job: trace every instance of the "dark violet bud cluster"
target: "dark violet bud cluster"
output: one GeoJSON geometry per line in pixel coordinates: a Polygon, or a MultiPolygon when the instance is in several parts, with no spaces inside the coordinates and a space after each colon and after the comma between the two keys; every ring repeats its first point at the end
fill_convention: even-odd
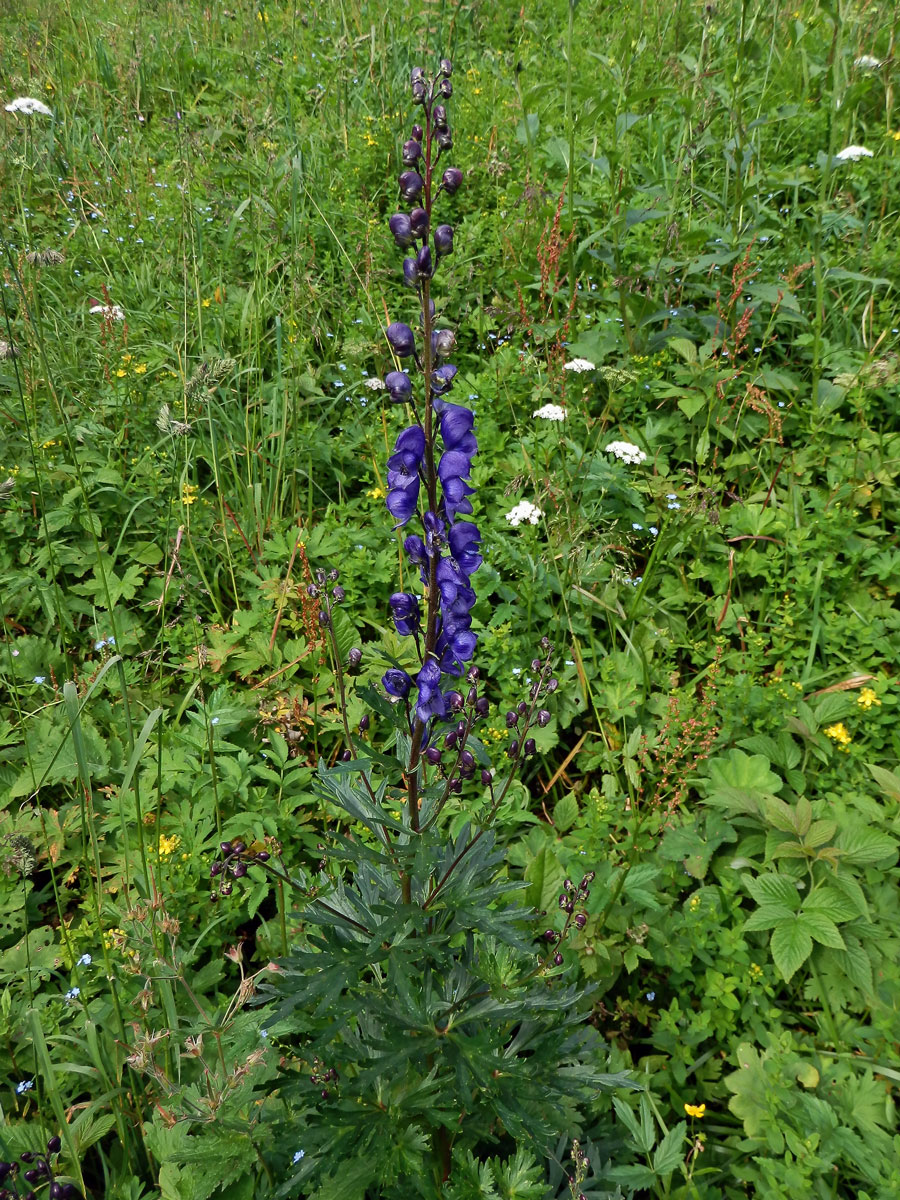
{"type": "Polygon", "coordinates": [[[561,932],[548,928],[543,935],[543,939],[553,950],[547,961],[556,967],[563,966],[564,959],[560,948],[573,928],[580,932],[587,926],[588,915],[582,906],[590,899],[590,886],[595,877],[595,871],[588,871],[578,885],[568,878],[564,881],[563,890],[559,897],[558,906],[565,915],[565,923],[561,932]]]}
{"type": "Polygon", "coordinates": [[[209,897],[214,902],[231,895],[234,886],[229,877],[240,879],[247,875],[249,865],[267,863],[272,856],[262,843],[254,842],[248,846],[244,841],[238,839],[230,842],[224,840],[219,847],[222,858],[217,857],[210,866],[209,874],[212,879],[221,880],[209,897]]]}
{"type": "Polygon", "coordinates": [[[0,1200],[15,1200],[18,1196],[25,1200],[36,1200],[38,1194],[51,1200],[81,1200],[83,1194],[70,1182],[63,1183],[56,1179],[54,1165],[50,1160],[60,1152],[62,1143],[59,1136],[49,1138],[45,1151],[26,1151],[21,1154],[18,1161],[0,1161],[0,1200]]]}
{"type": "Polygon", "coordinates": [[[428,609],[423,616],[418,598],[411,593],[395,593],[389,601],[397,633],[415,638],[421,668],[413,676],[396,667],[386,671],[382,682],[389,697],[405,703],[414,691],[414,722],[420,723],[419,741],[426,746],[430,720],[450,717],[446,680],[462,676],[475,653],[476,637],[471,628],[475,593],[470,579],[481,563],[479,529],[462,518],[472,513],[470,473],[477,447],[472,410],[447,401],[457,376],[457,367],[448,360],[457,342],[452,330],[434,327],[435,307],[430,288],[441,261],[453,253],[454,233],[451,224],[433,224],[433,207],[441,192],[452,197],[464,181],[460,169],[446,165],[438,183],[438,165],[453,145],[446,103],[452,95],[450,60],[442,59],[437,75],[430,79],[419,66],[410,73],[411,98],[423,111],[400,150],[403,168],[398,181],[400,198],[409,209],[390,216],[389,229],[398,247],[407,254],[402,264],[403,282],[418,294],[420,330],[398,320],[387,327],[387,339],[396,358],[413,364],[386,374],[384,386],[392,403],[412,405],[416,420],[400,432],[387,463],[387,507],[400,529],[416,517],[421,531],[408,534],[403,545],[411,565],[417,567],[428,609]],[[412,367],[417,368],[417,383],[414,387],[412,367]]]}

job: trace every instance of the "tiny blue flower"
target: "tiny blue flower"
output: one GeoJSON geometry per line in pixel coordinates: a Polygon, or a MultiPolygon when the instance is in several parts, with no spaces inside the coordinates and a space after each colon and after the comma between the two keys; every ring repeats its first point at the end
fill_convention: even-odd
{"type": "Polygon", "coordinates": [[[635,531],[639,531],[643,529],[643,527],[640,523],[632,522],[632,529],[635,531]]]}
{"type": "Polygon", "coordinates": [[[116,640],[114,636],[111,636],[106,639],[108,645],[116,645],[116,640]]]}
{"type": "Polygon", "coordinates": [[[655,992],[651,991],[646,993],[646,999],[651,1002],[655,1000],[655,992]]]}
{"type": "Polygon", "coordinates": [[[18,1095],[23,1095],[34,1087],[34,1080],[23,1080],[17,1085],[15,1090],[18,1095]]]}
{"type": "Polygon", "coordinates": [[[260,1032],[260,1037],[264,1039],[268,1038],[269,1034],[268,1029],[261,1029],[260,1032]]]}
{"type": "Polygon", "coordinates": [[[649,527],[649,531],[654,537],[658,535],[658,528],[654,526],[649,527]]]}
{"type": "Polygon", "coordinates": [[[667,504],[667,508],[670,510],[677,510],[681,507],[680,503],[672,501],[667,504]]]}
{"type": "Polygon", "coordinates": [[[80,995],[80,989],[76,986],[65,993],[65,999],[67,1003],[70,1003],[80,995]]]}
{"type": "Polygon", "coordinates": [[[45,682],[46,677],[42,675],[38,675],[33,678],[34,683],[39,685],[45,682]]]}
{"type": "Polygon", "coordinates": [[[302,1160],[305,1156],[305,1152],[302,1148],[294,1153],[292,1161],[295,1165],[302,1160]]]}
{"type": "Polygon", "coordinates": [[[94,649],[99,651],[106,645],[106,641],[102,639],[99,640],[94,643],[94,649]]]}
{"type": "Polygon", "coordinates": [[[91,965],[92,961],[92,957],[90,953],[84,953],[78,960],[76,966],[82,966],[91,965]]]}
{"type": "Polygon", "coordinates": [[[216,725],[219,723],[220,719],[219,717],[213,717],[210,722],[211,725],[216,725]]]}

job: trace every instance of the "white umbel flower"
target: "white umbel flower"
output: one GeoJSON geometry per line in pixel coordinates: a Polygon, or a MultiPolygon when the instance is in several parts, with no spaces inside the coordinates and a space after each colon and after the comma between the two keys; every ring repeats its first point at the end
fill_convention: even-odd
{"type": "Polygon", "coordinates": [[[32,97],[19,97],[4,106],[7,112],[16,113],[21,113],[27,115],[38,113],[43,115],[52,116],[52,110],[40,100],[32,97]]]}
{"type": "Polygon", "coordinates": [[[517,526],[526,522],[536,526],[543,514],[541,509],[527,500],[521,500],[512,510],[506,514],[506,519],[511,526],[517,526]]]}
{"type": "Polygon", "coordinates": [[[532,417],[550,421],[561,422],[565,420],[566,412],[564,408],[558,405],[548,403],[538,409],[533,411],[532,417]]]}
{"type": "Polygon", "coordinates": [[[865,54],[858,57],[854,60],[854,66],[864,70],[876,70],[882,66],[882,61],[871,55],[865,54]]]}
{"type": "Polygon", "coordinates": [[[125,320],[125,314],[122,308],[115,304],[109,305],[95,304],[90,307],[89,312],[92,314],[101,314],[110,321],[114,320],[121,321],[125,320]]]}
{"type": "Polygon", "coordinates": [[[577,373],[581,373],[595,370],[595,364],[589,360],[582,358],[576,358],[565,363],[563,369],[577,373]]]}
{"type": "Polygon", "coordinates": [[[640,464],[644,462],[647,456],[645,452],[635,445],[624,441],[614,441],[605,446],[605,451],[613,454],[617,459],[628,464],[640,464]]]}
{"type": "Polygon", "coordinates": [[[379,377],[369,377],[364,382],[364,386],[372,391],[381,391],[385,390],[385,384],[379,377]]]}
{"type": "Polygon", "coordinates": [[[843,162],[848,161],[856,162],[864,158],[873,157],[873,152],[865,147],[856,145],[849,145],[838,152],[835,156],[836,160],[843,162]]]}

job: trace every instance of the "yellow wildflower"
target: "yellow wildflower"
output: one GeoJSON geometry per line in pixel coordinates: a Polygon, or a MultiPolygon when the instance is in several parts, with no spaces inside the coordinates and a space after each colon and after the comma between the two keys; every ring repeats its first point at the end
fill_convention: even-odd
{"type": "Polygon", "coordinates": [[[160,857],[167,857],[173,853],[180,843],[180,837],[177,835],[160,835],[158,845],[158,853],[160,857]]]}
{"type": "Polygon", "coordinates": [[[874,706],[880,706],[881,702],[872,688],[864,687],[860,692],[857,698],[857,703],[860,708],[867,710],[874,706]]]}
{"type": "Polygon", "coordinates": [[[119,368],[116,372],[116,378],[123,378],[127,375],[127,371],[123,368],[119,368]]]}
{"type": "Polygon", "coordinates": [[[852,739],[850,734],[843,722],[838,722],[824,729],[825,736],[834,741],[838,749],[843,751],[847,751],[852,739]]]}
{"type": "Polygon", "coordinates": [[[147,369],[147,363],[141,363],[134,367],[134,373],[138,375],[142,375],[146,373],[147,369]]]}
{"type": "Polygon", "coordinates": [[[379,500],[385,497],[385,492],[383,488],[375,486],[377,487],[369,490],[365,493],[367,497],[373,500],[379,500]]]}
{"type": "Polygon", "coordinates": [[[685,1113],[689,1116],[697,1118],[703,1118],[705,1115],[706,1107],[705,1103],[698,1105],[692,1105],[685,1103],[684,1108],[685,1113]]]}
{"type": "Polygon", "coordinates": [[[183,484],[181,499],[184,505],[189,506],[196,501],[198,489],[195,485],[183,484]]]}
{"type": "Polygon", "coordinates": [[[207,308],[211,306],[211,301],[208,297],[202,300],[202,307],[207,308]]]}

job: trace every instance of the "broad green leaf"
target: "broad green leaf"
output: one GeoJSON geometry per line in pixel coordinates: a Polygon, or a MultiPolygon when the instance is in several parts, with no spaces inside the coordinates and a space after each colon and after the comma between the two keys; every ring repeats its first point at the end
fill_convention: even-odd
{"type": "Polygon", "coordinates": [[[885,863],[889,858],[892,862],[897,854],[898,844],[897,839],[875,829],[859,826],[854,828],[841,830],[835,843],[842,852],[842,861],[856,865],[872,865],[878,863],[885,863]]]}
{"type": "Polygon", "coordinates": [[[746,920],[743,927],[744,932],[764,931],[773,928],[783,921],[792,919],[795,915],[793,910],[784,905],[776,904],[764,904],[746,920]]]}
{"type": "Polygon", "coordinates": [[[865,764],[883,793],[893,800],[900,800],[900,776],[889,770],[873,764],[865,764]]]}
{"type": "Polygon", "coordinates": [[[798,918],[794,917],[779,924],[773,931],[770,947],[775,966],[786,982],[790,980],[799,967],[807,960],[812,951],[813,944],[811,934],[801,926],[798,918]]]}
{"type": "Polygon", "coordinates": [[[836,922],[849,921],[862,914],[856,903],[844,894],[828,886],[823,885],[812,890],[804,899],[802,905],[802,911],[804,915],[816,913],[821,914],[836,922]]]}
{"type": "Polygon", "coordinates": [[[760,904],[781,904],[793,911],[800,909],[801,897],[794,880],[788,876],[771,873],[754,877],[747,875],[742,876],[742,881],[753,898],[760,904]]]}
{"type": "Polygon", "coordinates": [[[559,834],[567,832],[576,822],[579,813],[577,797],[570,791],[560,799],[553,808],[553,824],[559,834]]]}

